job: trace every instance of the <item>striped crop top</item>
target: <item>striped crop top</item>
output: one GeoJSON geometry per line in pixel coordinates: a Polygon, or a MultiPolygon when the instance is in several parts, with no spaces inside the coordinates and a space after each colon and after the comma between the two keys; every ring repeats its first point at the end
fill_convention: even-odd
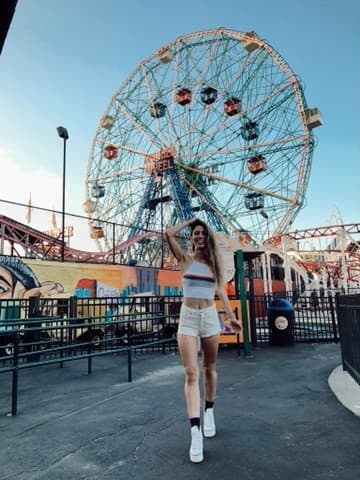
{"type": "Polygon", "coordinates": [[[184,273],[182,278],[183,286],[183,296],[189,298],[210,299],[214,299],[215,295],[215,287],[216,285],[214,276],[208,265],[193,260],[193,261],[188,270],[184,273]]]}

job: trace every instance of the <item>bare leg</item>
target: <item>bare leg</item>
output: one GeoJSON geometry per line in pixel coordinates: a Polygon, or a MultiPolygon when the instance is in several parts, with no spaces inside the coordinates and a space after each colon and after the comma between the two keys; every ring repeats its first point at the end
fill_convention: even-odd
{"type": "Polygon", "coordinates": [[[177,338],[180,355],[185,369],[185,398],[188,418],[200,417],[200,392],[199,383],[198,350],[198,344],[197,337],[179,334],[177,338]]]}
{"type": "Polygon", "coordinates": [[[214,336],[202,338],[201,340],[202,344],[202,360],[203,374],[204,386],[205,400],[214,401],[215,399],[217,384],[217,380],[216,363],[218,350],[219,340],[219,335],[214,335],[214,336]]]}

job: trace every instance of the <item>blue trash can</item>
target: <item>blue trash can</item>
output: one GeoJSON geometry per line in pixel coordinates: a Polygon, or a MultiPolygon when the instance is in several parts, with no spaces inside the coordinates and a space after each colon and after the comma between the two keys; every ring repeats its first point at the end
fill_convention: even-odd
{"type": "Polygon", "coordinates": [[[294,321],[295,317],[294,308],[291,302],[283,298],[278,298],[271,301],[271,302],[268,308],[268,317],[270,336],[270,344],[275,345],[294,345],[294,321]]]}

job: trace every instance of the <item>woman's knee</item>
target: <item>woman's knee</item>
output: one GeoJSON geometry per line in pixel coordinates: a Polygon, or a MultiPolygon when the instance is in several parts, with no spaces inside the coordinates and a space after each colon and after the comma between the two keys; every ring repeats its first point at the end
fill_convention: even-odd
{"type": "Polygon", "coordinates": [[[185,377],[186,381],[188,384],[197,383],[199,379],[199,372],[197,367],[196,367],[190,366],[192,367],[185,367],[185,377]]]}
{"type": "Polygon", "coordinates": [[[205,363],[204,361],[203,366],[203,370],[204,374],[208,377],[211,376],[216,375],[216,363],[205,363]]]}

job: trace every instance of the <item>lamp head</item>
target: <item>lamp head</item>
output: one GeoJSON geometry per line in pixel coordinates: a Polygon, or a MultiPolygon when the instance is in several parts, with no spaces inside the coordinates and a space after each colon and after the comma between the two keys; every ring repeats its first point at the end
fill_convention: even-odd
{"type": "Polygon", "coordinates": [[[58,127],[57,128],[57,132],[60,138],[64,138],[62,139],[66,140],[70,137],[69,136],[67,129],[64,127],[60,126],[58,127]]]}

